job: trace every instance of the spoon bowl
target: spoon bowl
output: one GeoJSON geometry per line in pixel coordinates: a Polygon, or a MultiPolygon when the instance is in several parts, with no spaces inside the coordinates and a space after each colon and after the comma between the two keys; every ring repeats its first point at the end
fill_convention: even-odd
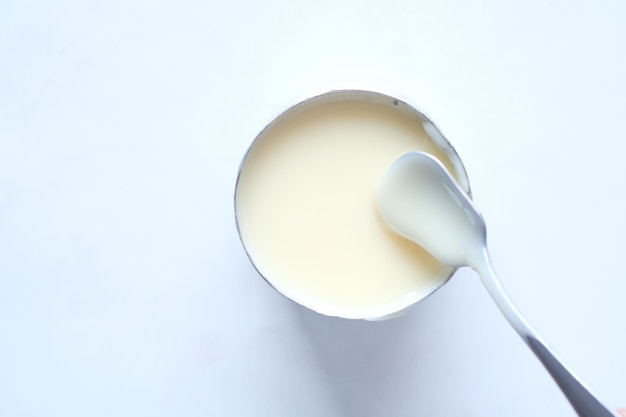
{"type": "Polygon", "coordinates": [[[481,254],[474,252],[486,243],[486,227],[482,217],[471,201],[441,163],[433,157],[423,152],[410,152],[400,157],[385,174],[379,187],[377,200],[380,213],[390,228],[396,233],[422,246],[441,262],[456,267],[473,265],[481,254]],[[418,222],[415,217],[419,214],[418,222]]]}

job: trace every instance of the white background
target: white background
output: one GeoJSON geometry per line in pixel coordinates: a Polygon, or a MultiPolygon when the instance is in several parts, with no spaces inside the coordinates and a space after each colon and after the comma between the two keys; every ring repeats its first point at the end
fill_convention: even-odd
{"type": "Polygon", "coordinates": [[[305,97],[334,88],[368,88],[398,96],[424,109],[455,145],[468,170],[476,202],[487,220],[493,261],[510,296],[553,347],[610,405],[626,406],[625,212],[626,90],[626,7],[622,1],[300,1],[228,2],[206,1],[4,1],[0,2],[0,416],[265,416],[392,417],[425,416],[573,416],[571,409],[540,365],[502,318],[471,271],[461,270],[445,287],[398,320],[373,323],[326,318],[301,309],[274,292],[256,275],[239,243],[234,224],[232,196],[238,165],[251,140],[279,111],[305,97]]]}

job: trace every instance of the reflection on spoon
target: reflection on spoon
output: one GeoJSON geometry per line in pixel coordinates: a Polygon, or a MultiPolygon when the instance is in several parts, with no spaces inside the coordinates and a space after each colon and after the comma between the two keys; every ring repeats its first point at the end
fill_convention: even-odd
{"type": "Polygon", "coordinates": [[[580,380],[559,361],[513,305],[501,286],[492,267],[486,244],[486,224],[472,202],[456,183],[441,163],[430,155],[420,152],[411,152],[400,157],[391,167],[383,178],[378,191],[377,201],[381,215],[394,232],[420,245],[443,263],[456,267],[469,266],[477,272],[489,293],[503,314],[547,369],[580,417],[618,417],[615,413],[601,403],[580,380]]]}

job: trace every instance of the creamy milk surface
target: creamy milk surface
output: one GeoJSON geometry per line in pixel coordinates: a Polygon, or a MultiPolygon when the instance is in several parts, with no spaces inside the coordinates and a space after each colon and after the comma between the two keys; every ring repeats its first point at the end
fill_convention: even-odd
{"type": "Polygon", "coordinates": [[[417,245],[393,233],[379,216],[375,200],[378,183],[394,161],[404,153],[417,150],[432,154],[454,172],[448,158],[427,136],[418,117],[404,113],[393,107],[367,101],[341,100],[334,102],[320,103],[300,109],[267,128],[253,144],[242,166],[237,186],[236,205],[238,225],[242,240],[251,259],[260,273],[278,290],[293,300],[323,314],[351,318],[377,318],[397,311],[420,299],[444,282],[452,272],[451,268],[440,263],[417,245]]]}

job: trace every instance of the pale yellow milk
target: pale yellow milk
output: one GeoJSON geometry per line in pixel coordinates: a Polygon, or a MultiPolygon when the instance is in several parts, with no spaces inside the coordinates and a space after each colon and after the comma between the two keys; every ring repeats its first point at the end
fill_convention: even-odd
{"type": "Polygon", "coordinates": [[[377,184],[394,161],[402,154],[416,150],[432,153],[454,172],[447,156],[436,147],[425,133],[419,118],[406,114],[391,106],[359,101],[339,101],[306,108],[271,126],[257,139],[247,155],[238,180],[236,200],[237,219],[242,240],[257,269],[275,288],[293,300],[323,314],[351,318],[377,318],[402,309],[429,293],[449,277],[453,270],[435,260],[421,248],[391,232],[379,217],[375,200],[377,184]]]}

